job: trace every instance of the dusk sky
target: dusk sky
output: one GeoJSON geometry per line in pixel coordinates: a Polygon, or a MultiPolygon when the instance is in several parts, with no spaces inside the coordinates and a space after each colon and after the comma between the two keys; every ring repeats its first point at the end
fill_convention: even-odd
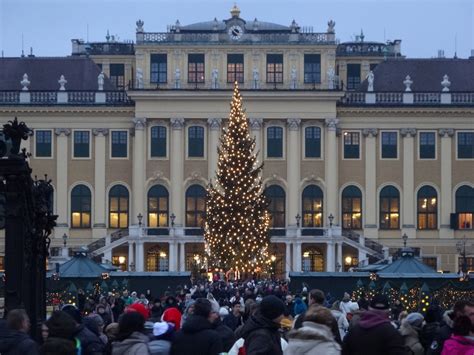
{"type": "MultiPolygon", "coordinates": [[[[453,57],[457,42],[457,55],[461,58],[468,58],[474,46],[474,0],[272,0],[237,0],[242,19],[251,20],[255,19],[289,25],[294,18],[300,26],[312,26],[315,32],[326,32],[328,19],[336,20],[336,37],[342,42],[352,40],[363,29],[366,40],[378,41],[402,39],[402,53],[408,57],[436,57],[438,49],[444,49],[446,57],[453,57]]],[[[23,32],[25,55],[31,46],[36,56],[62,56],[71,54],[71,39],[76,38],[93,41],[103,41],[108,29],[121,40],[135,40],[135,21],[141,18],[145,23],[145,32],[165,32],[168,25],[179,19],[182,25],[215,19],[221,20],[229,18],[234,1],[219,0],[16,0],[0,0],[0,49],[5,57],[21,55],[23,32]]]]}

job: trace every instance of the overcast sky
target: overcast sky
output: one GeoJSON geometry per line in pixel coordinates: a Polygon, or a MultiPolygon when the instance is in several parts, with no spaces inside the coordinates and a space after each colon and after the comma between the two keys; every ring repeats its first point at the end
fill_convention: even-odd
{"type": "MultiPolygon", "coordinates": [[[[474,0],[265,0],[241,0],[236,3],[241,8],[241,18],[248,20],[255,19],[289,25],[294,18],[300,26],[312,26],[315,32],[324,32],[327,28],[328,19],[336,20],[336,36],[341,41],[349,41],[363,29],[366,40],[380,41],[402,39],[402,53],[410,57],[434,57],[439,49],[444,49],[446,57],[453,57],[457,42],[457,56],[466,59],[474,48],[474,0]]],[[[71,39],[78,38],[93,41],[103,41],[107,30],[118,36],[120,40],[135,40],[135,21],[140,18],[145,22],[145,32],[166,32],[166,27],[179,19],[182,25],[215,19],[221,20],[229,18],[234,1],[222,0],[0,0],[0,48],[5,56],[17,56],[21,54],[23,33],[25,53],[32,47],[36,56],[62,56],[71,54],[71,39]]]]}

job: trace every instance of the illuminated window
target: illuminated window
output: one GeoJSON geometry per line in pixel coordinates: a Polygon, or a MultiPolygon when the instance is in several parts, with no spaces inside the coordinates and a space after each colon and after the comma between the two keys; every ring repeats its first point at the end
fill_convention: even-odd
{"type": "Polygon", "coordinates": [[[35,151],[36,157],[52,157],[52,134],[51,130],[35,130],[35,151]]]}
{"type": "Polygon", "coordinates": [[[109,193],[109,228],[127,228],[128,226],[129,197],[129,193],[127,188],[121,185],[117,185],[112,187],[109,193]]]}
{"type": "Polygon", "coordinates": [[[355,186],[348,186],[343,190],[342,195],[342,219],[343,223],[342,227],[345,229],[362,229],[362,194],[359,188],[355,186]]]}
{"type": "Polygon", "coordinates": [[[398,189],[392,186],[385,186],[380,192],[380,229],[399,229],[400,207],[400,197],[398,189]]]}
{"type": "Polygon", "coordinates": [[[169,209],[169,194],[167,190],[164,186],[160,185],[155,185],[149,190],[148,195],[148,227],[167,227],[169,219],[168,213],[169,209]]]}
{"type": "Polygon", "coordinates": [[[4,261],[4,256],[0,256],[0,271],[4,272],[3,271],[5,270],[4,261]]]}
{"type": "Polygon", "coordinates": [[[435,270],[438,270],[437,261],[437,257],[422,257],[422,262],[426,265],[430,267],[435,270]]]}
{"type": "Polygon", "coordinates": [[[151,64],[150,71],[150,83],[167,83],[167,54],[151,54],[150,59],[151,64]]]}
{"type": "Polygon", "coordinates": [[[285,222],[285,192],[283,188],[277,185],[273,185],[266,188],[265,193],[266,196],[269,200],[268,212],[269,212],[271,217],[270,224],[271,228],[284,228],[286,223],[285,222]]]}
{"type": "MultiPolygon", "coordinates": [[[[474,257],[466,257],[465,259],[466,265],[466,269],[468,273],[473,273],[474,271],[474,257]]],[[[464,258],[460,256],[458,259],[458,270],[460,271],[464,270],[463,269],[464,258]]]]}
{"type": "Polygon", "coordinates": [[[240,83],[244,83],[244,58],[243,54],[227,54],[227,83],[233,83],[236,81],[240,83]]]}
{"type": "Polygon", "coordinates": [[[314,185],[309,185],[303,190],[302,197],[303,227],[323,227],[323,192],[318,186],[314,185]]]}
{"type": "Polygon", "coordinates": [[[91,192],[89,188],[84,185],[77,185],[72,189],[71,194],[71,220],[72,228],[91,228],[91,192]]]}
{"type": "Polygon", "coordinates": [[[267,54],[267,69],[266,73],[267,83],[283,83],[283,54],[267,54]]]}
{"type": "Polygon", "coordinates": [[[188,83],[205,83],[205,78],[204,74],[205,70],[205,59],[204,54],[188,54],[188,83]]]}
{"type": "Polygon", "coordinates": [[[147,252],[147,271],[151,272],[156,271],[168,271],[169,262],[168,260],[168,256],[165,250],[157,246],[150,248],[147,252]]]}
{"type": "Polygon", "coordinates": [[[305,158],[321,158],[321,129],[318,127],[305,127],[305,158]]]}
{"type": "Polygon", "coordinates": [[[188,128],[188,157],[204,157],[204,128],[200,126],[192,126],[188,128]]]}
{"type": "Polygon", "coordinates": [[[202,186],[198,185],[192,185],[187,189],[186,194],[186,227],[203,227],[203,219],[205,212],[205,203],[206,191],[202,186]]]}
{"type": "Polygon", "coordinates": [[[166,157],[167,153],[167,131],[166,127],[162,126],[155,126],[151,128],[151,138],[150,157],[166,157]]]}
{"type": "Polygon", "coordinates": [[[473,229],[474,203],[474,188],[466,185],[463,185],[456,190],[456,212],[458,216],[458,229],[473,229]]]}
{"type": "Polygon", "coordinates": [[[283,157],[283,127],[267,127],[267,157],[272,158],[279,158],[283,157]]]}
{"type": "Polygon", "coordinates": [[[317,248],[308,248],[303,252],[302,261],[302,268],[303,272],[324,272],[324,260],[322,252],[317,248]]]}
{"type": "Polygon", "coordinates": [[[418,229],[437,229],[437,192],[433,187],[429,186],[424,186],[418,191],[417,198],[418,229]]]}

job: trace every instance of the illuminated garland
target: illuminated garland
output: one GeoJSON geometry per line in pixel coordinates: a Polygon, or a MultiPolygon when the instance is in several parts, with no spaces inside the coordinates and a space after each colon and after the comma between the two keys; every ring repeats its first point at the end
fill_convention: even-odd
{"type": "Polygon", "coordinates": [[[207,256],[210,269],[234,270],[245,273],[261,272],[267,269],[270,263],[268,252],[269,236],[269,215],[267,211],[268,203],[263,193],[261,174],[263,165],[258,164],[255,149],[255,138],[251,138],[249,132],[249,123],[242,106],[242,99],[236,82],[231,103],[228,127],[223,130],[218,149],[218,165],[215,185],[210,183],[207,191],[206,202],[205,235],[207,256]]]}

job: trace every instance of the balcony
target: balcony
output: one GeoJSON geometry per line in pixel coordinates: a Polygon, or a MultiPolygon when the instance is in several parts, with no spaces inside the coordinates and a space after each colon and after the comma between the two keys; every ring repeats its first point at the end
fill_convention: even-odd
{"type": "Polygon", "coordinates": [[[470,92],[349,92],[340,100],[340,105],[345,106],[441,106],[445,105],[460,106],[470,106],[474,105],[474,93],[470,92]]]}

